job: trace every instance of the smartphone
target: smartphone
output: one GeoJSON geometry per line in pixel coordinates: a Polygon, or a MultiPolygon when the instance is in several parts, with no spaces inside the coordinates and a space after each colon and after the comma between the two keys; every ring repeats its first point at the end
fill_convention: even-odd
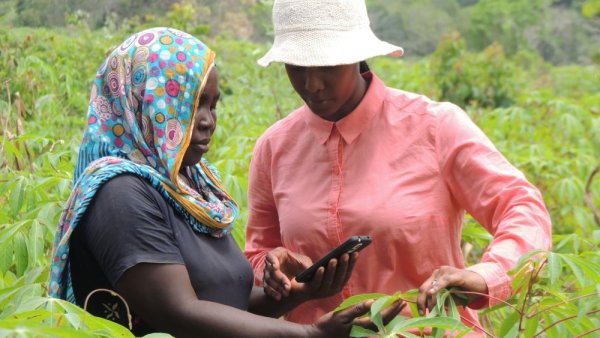
{"type": "Polygon", "coordinates": [[[339,246],[334,249],[311,266],[297,275],[296,277],[296,281],[303,283],[310,281],[313,277],[318,268],[322,266],[326,267],[330,260],[334,258],[338,258],[345,253],[351,254],[351,253],[360,251],[367,246],[372,242],[371,236],[352,236],[339,246]]]}

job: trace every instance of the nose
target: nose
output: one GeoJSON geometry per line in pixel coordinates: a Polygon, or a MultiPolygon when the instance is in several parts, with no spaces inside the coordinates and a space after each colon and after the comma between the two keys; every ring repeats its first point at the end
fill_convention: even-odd
{"type": "Polygon", "coordinates": [[[215,128],[215,119],[209,108],[205,106],[200,106],[196,114],[198,114],[197,115],[195,119],[195,125],[196,129],[203,130],[207,129],[211,130],[215,128]]]}
{"type": "Polygon", "coordinates": [[[304,86],[307,91],[311,93],[315,93],[319,91],[324,89],[324,82],[320,72],[317,68],[313,67],[307,67],[305,72],[304,81],[304,86]]]}

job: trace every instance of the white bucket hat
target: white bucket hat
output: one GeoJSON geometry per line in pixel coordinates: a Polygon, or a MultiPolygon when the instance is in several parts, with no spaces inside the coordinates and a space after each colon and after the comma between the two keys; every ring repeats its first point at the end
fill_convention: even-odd
{"type": "Polygon", "coordinates": [[[372,57],[381,55],[400,56],[404,53],[402,48],[380,40],[375,35],[371,29],[366,7],[364,0],[275,0],[273,8],[274,43],[266,55],[258,60],[258,64],[264,67],[275,61],[300,66],[331,66],[356,63],[372,57]]]}

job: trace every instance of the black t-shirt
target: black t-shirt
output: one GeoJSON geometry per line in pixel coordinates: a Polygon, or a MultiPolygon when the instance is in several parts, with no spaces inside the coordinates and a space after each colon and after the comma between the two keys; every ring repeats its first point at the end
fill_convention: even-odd
{"type": "MultiPolygon", "coordinates": [[[[196,233],[186,222],[183,216],[177,213],[151,184],[142,178],[133,175],[125,174],[111,179],[100,188],[72,236],[70,247],[70,263],[75,297],[78,305],[83,306],[85,298],[91,291],[100,288],[114,289],[115,284],[126,270],[139,263],[153,263],[184,264],[187,268],[192,285],[199,299],[221,303],[240,309],[247,310],[253,279],[253,273],[249,263],[230,234],[222,238],[216,238],[209,235],[196,233]]],[[[153,330],[148,328],[142,323],[134,333],[146,333],[153,330]]]]}

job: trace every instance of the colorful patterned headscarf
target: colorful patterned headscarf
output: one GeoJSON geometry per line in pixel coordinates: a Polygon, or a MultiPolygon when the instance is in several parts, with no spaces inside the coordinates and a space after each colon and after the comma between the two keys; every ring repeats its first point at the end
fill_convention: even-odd
{"type": "Polygon", "coordinates": [[[189,170],[193,180],[203,187],[200,194],[178,178],[182,160],[191,138],[193,121],[199,98],[214,63],[215,54],[203,43],[189,34],[170,28],[161,27],[149,29],[133,35],[112,51],[98,70],[92,88],[88,112],[88,122],[80,149],[75,174],[73,191],[61,216],[55,239],[50,281],[50,296],[75,301],[72,288],[68,255],[70,236],[85,212],[94,195],[105,182],[122,173],[135,174],[148,180],[185,219],[195,231],[220,237],[229,232],[238,213],[237,205],[224,189],[214,168],[204,159],[189,170]]]}

